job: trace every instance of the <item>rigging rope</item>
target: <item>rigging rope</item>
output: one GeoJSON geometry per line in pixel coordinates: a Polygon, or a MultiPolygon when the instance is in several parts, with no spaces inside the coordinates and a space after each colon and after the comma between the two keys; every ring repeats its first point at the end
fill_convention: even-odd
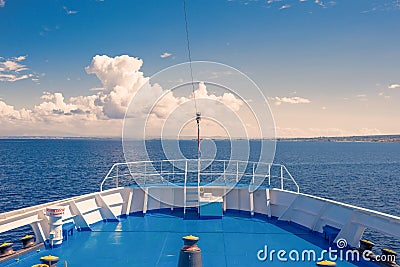
{"type": "Polygon", "coordinates": [[[196,113],[198,113],[197,105],[195,95],[195,91],[193,75],[192,63],[190,46],[189,33],[188,28],[187,15],[186,4],[186,0],[183,0],[184,16],[185,23],[186,37],[188,54],[190,70],[191,80],[192,89],[195,107],[196,113]]]}
{"type": "Polygon", "coordinates": [[[186,0],[183,0],[184,17],[186,34],[187,46],[189,62],[190,69],[191,81],[193,96],[196,114],[197,130],[197,138],[198,154],[198,158],[200,158],[200,153],[201,155],[200,148],[200,127],[201,113],[198,111],[196,99],[193,75],[192,63],[190,46],[189,33],[188,28],[187,15],[186,4],[186,0]]]}

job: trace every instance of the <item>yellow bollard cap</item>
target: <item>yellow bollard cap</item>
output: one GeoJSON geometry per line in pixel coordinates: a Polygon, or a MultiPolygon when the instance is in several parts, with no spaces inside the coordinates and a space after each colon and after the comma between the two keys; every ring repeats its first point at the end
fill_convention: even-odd
{"type": "Polygon", "coordinates": [[[25,236],[21,238],[21,240],[30,239],[34,237],[33,235],[25,235],[25,236]]]}
{"type": "Polygon", "coordinates": [[[32,267],[49,267],[49,265],[45,264],[38,264],[31,266],[32,267]]]}
{"type": "Polygon", "coordinates": [[[14,243],[6,242],[2,244],[1,243],[0,247],[6,247],[11,245],[14,243]]]}
{"type": "Polygon", "coordinates": [[[396,255],[398,254],[394,251],[394,250],[386,248],[382,249],[382,252],[385,252],[389,254],[396,255]]]}
{"type": "Polygon", "coordinates": [[[374,243],[366,239],[362,239],[364,240],[361,240],[361,242],[372,245],[376,245],[374,243]]]}
{"type": "Polygon", "coordinates": [[[47,261],[58,261],[59,259],[59,257],[51,255],[47,255],[49,256],[44,256],[40,258],[40,260],[47,261]]]}
{"type": "Polygon", "coordinates": [[[198,241],[199,239],[200,238],[192,235],[187,235],[189,236],[184,236],[183,239],[185,240],[198,241]]]}
{"type": "Polygon", "coordinates": [[[336,266],[336,263],[331,261],[325,260],[323,261],[321,261],[316,263],[318,267],[319,266],[336,266]]]}

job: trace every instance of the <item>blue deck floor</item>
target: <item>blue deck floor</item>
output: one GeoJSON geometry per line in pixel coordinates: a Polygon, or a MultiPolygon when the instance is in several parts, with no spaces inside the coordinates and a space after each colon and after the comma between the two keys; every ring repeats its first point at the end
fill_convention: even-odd
{"type": "MultiPolygon", "coordinates": [[[[181,238],[186,235],[192,234],[200,237],[199,246],[202,250],[203,266],[300,266],[316,266],[315,261],[309,262],[280,262],[275,258],[273,262],[269,261],[262,262],[257,259],[257,252],[266,245],[271,249],[279,250],[284,249],[288,251],[295,249],[299,250],[312,249],[318,252],[328,247],[328,243],[321,237],[304,229],[291,224],[255,218],[249,218],[235,214],[226,215],[221,219],[199,220],[185,220],[178,216],[155,213],[144,216],[129,216],[118,222],[97,223],[92,227],[92,232],[75,232],[73,236],[63,243],[62,247],[51,250],[43,249],[20,258],[19,262],[14,261],[8,264],[0,264],[0,266],[30,266],[38,263],[41,256],[50,254],[59,256],[61,260],[58,266],[64,266],[64,261],[67,261],[69,267],[80,266],[94,266],[98,267],[113,266],[177,266],[179,251],[183,244],[181,238]]],[[[348,262],[338,261],[336,266],[356,266],[348,262]]]]}

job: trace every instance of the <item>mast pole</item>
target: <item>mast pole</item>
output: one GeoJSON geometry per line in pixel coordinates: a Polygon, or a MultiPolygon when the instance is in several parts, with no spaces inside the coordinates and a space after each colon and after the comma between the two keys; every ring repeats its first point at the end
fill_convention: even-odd
{"type": "Polygon", "coordinates": [[[199,187],[200,184],[200,174],[201,164],[200,159],[201,155],[200,146],[200,127],[201,113],[197,111],[196,113],[197,131],[197,144],[198,152],[197,150],[198,167],[198,177],[197,181],[199,187]]]}
{"type": "Polygon", "coordinates": [[[184,17],[185,23],[186,38],[187,44],[188,55],[190,71],[191,83],[193,95],[195,109],[196,111],[197,133],[197,151],[198,175],[197,179],[198,187],[200,186],[200,174],[201,164],[200,159],[201,155],[200,146],[200,126],[201,114],[198,110],[196,100],[196,95],[195,91],[193,74],[192,63],[189,35],[188,24],[187,15],[186,4],[186,0],[183,0],[184,17]]]}
{"type": "Polygon", "coordinates": [[[198,154],[198,158],[200,158],[200,126],[201,114],[200,112],[196,112],[196,116],[197,128],[197,142],[198,154]]]}

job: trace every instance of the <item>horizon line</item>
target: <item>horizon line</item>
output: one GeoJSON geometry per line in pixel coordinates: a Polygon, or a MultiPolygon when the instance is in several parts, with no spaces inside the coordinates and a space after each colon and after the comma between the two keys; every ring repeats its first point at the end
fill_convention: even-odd
{"type": "MultiPolygon", "coordinates": [[[[248,138],[240,137],[230,138],[218,136],[209,137],[205,137],[202,139],[225,140],[278,140],[294,140],[327,139],[331,138],[334,139],[357,138],[392,138],[394,137],[400,139],[400,133],[398,134],[390,134],[368,135],[357,135],[335,136],[323,136],[301,137],[286,137],[264,138],[248,138]]],[[[43,136],[35,135],[31,136],[27,135],[17,135],[15,136],[0,136],[0,140],[15,139],[79,139],[112,140],[119,140],[123,137],[111,136],[60,136],[47,136],[43,135],[43,136]]],[[[137,141],[146,140],[193,140],[198,138],[194,136],[185,136],[179,139],[171,137],[162,138],[158,137],[150,137],[145,139],[129,138],[125,140],[137,141]]]]}

